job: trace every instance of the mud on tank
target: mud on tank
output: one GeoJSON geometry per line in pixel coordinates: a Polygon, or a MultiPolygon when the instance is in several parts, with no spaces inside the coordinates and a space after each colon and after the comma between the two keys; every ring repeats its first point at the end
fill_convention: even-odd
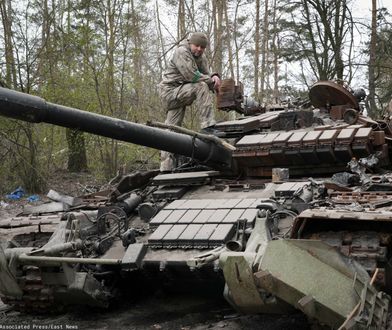
{"type": "MultiPolygon", "coordinates": [[[[0,293],[3,301],[22,311],[31,312],[51,309],[55,305],[80,303],[105,307],[117,293],[121,283],[136,283],[143,278],[159,285],[166,282],[191,284],[213,282],[233,307],[243,313],[288,313],[299,309],[311,319],[331,328],[386,329],[391,287],[392,180],[389,152],[392,135],[390,119],[374,120],[362,114],[359,99],[349,88],[330,81],[319,81],[310,88],[309,95],[312,108],[306,109],[290,105],[265,108],[244,101],[242,85],[230,80],[224,80],[217,105],[223,110],[233,110],[246,114],[241,119],[218,123],[215,127],[221,137],[209,136],[175,127],[155,127],[128,122],[54,104],[37,97],[0,88],[0,115],[30,122],[45,122],[184,155],[188,160],[171,173],[163,174],[156,171],[131,173],[107,191],[85,196],[65,212],[54,214],[41,214],[33,221],[28,217],[11,220],[32,228],[32,234],[41,228],[40,242],[10,241],[8,247],[0,250],[0,293]],[[42,234],[42,228],[50,223],[54,230],[42,234]]],[[[0,226],[11,226],[10,220],[2,220],[0,226]]]]}

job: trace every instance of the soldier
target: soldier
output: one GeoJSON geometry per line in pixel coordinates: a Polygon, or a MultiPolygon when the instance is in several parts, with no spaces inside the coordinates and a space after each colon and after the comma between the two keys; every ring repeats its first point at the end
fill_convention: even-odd
{"type": "MultiPolygon", "coordinates": [[[[181,126],[184,118],[186,106],[190,105],[194,102],[200,118],[200,128],[206,133],[212,132],[210,126],[215,124],[212,91],[218,92],[221,83],[219,75],[216,73],[210,74],[207,60],[204,52],[208,44],[207,36],[203,33],[199,32],[195,32],[186,40],[180,43],[175,50],[167,68],[164,73],[163,79],[158,86],[161,99],[164,106],[167,112],[166,124],[181,126]]],[[[171,171],[175,165],[175,160],[173,154],[162,151],[160,171],[171,171]]]]}

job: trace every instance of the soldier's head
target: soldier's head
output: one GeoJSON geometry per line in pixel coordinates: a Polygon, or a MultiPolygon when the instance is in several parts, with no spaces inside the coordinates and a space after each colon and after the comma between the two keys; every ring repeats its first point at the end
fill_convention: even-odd
{"type": "Polygon", "coordinates": [[[207,35],[201,32],[193,32],[191,36],[188,41],[190,46],[191,52],[193,56],[197,57],[201,56],[204,52],[208,44],[208,40],[207,35]]]}

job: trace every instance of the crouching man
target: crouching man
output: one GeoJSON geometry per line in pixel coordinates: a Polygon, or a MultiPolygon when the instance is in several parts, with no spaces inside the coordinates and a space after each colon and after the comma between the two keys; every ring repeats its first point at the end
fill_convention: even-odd
{"type": "MultiPolygon", "coordinates": [[[[195,32],[186,40],[180,43],[176,49],[163,75],[163,79],[158,86],[161,99],[165,110],[167,111],[166,124],[181,126],[184,118],[186,107],[194,103],[199,116],[201,130],[206,133],[210,133],[209,127],[215,124],[213,91],[218,93],[221,82],[218,73],[210,74],[208,62],[204,53],[208,43],[208,37],[203,33],[199,32],[195,32]]],[[[175,163],[174,155],[163,150],[161,153],[161,163],[160,170],[164,172],[173,170],[175,163]]]]}

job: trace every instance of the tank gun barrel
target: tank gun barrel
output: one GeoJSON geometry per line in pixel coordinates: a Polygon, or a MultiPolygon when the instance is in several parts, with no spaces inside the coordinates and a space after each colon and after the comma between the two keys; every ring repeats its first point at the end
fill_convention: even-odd
{"type": "Polygon", "coordinates": [[[4,88],[0,88],[0,115],[11,118],[34,123],[38,123],[42,122],[78,130],[123,141],[170,152],[197,159],[199,161],[207,164],[214,168],[221,169],[227,169],[231,168],[232,158],[231,151],[219,144],[182,134],[114,118],[48,102],[39,97],[19,92],[4,88]]]}

